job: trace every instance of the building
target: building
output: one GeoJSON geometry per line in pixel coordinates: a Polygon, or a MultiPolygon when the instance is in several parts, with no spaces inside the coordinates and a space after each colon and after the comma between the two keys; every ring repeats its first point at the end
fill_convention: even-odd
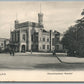
{"type": "Polygon", "coordinates": [[[5,39],[4,42],[4,49],[8,49],[9,48],[10,40],[9,39],[5,39]]]}
{"type": "Polygon", "coordinates": [[[10,43],[9,39],[4,38],[0,38],[0,52],[5,51],[5,49],[7,49],[9,45],[9,41],[10,43]]]}
{"type": "Polygon", "coordinates": [[[52,30],[48,31],[47,32],[44,28],[43,21],[43,13],[39,12],[41,13],[38,13],[38,23],[34,22],[27,21],[25,22],[20,23],[18,20],[15,20],[15,28],[11,33],[11,37],[10,42],[11,46],[12,44],[16,46],[15,49],[15,50],[20,52],[25,51],[23,52],[28,51],[32,51],[30,50],[35,51],[42,51],[46,52],[55,50],[58,45],[59,47],[58,42],[59,44],[60,33],[56,31],[53,32],[52,30]]]}

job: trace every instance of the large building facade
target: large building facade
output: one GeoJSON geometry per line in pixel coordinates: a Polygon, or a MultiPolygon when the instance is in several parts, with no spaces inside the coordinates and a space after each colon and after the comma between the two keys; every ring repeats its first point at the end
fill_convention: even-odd
{"type": "Polygon", "coordinates": [[[15,50],[20,52],[23,51],[32,51],[30,50],[35,51],[42,51],[46,52],[55,50],[56,49],[57,49],[59,43],[60,33],[56,31],[53,32],[52,30],[48,31],[47,32],[44,28],[43,21],[43,13],[38,13],[38,23],[34,22],[30,22],[28,21],[21,23],[17,20],[15,20],[15,28],[11,33],[11,38],[10,40],[11,44],[15,44],[16,45],[16,49],[15,50]]]}

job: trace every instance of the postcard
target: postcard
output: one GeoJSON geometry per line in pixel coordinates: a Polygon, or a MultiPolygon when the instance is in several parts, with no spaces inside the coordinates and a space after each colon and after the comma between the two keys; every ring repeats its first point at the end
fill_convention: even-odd
{"type": "Polygon", "coordinates": [[[84,32],[84,1],[0,1],[0,82],[7,82],[5,81],[12,82],[76,82],[84,82],[84,32]]]}

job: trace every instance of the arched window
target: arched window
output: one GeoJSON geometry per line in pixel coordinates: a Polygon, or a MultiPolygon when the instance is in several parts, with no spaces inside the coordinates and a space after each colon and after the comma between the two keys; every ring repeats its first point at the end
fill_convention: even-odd
{"type": "Polygon", "coordinates": [[[25,40],[25,34],[23,34],[23,38],[22,38],[24,42],[25,40]]]}

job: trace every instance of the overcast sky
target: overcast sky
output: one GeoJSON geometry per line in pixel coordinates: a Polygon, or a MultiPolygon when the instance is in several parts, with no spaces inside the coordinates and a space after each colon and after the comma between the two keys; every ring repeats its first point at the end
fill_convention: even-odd
{"type": "Polygon", "coordinates": [[[44,15],[43,17],[44,23],[43,21],[45,29],[48,30],[53,29],[51,30],[56,30],[62,33],[66,31],[68,28],[69,27],[74,24],[75,24],[75,22],[76,20],[81,18],[81,16],[82,18],[81,13],[84,8],[84,3],[82,0],[81,2],[79,1],[75,2],[77,1],[62,1],[64,2],[60,1],[51,2],[46,1],[48,2],[42,1],[44,2],[40,1],[42,2],[39,1],[39,2],[21,1],[23,2],[18,1],[14,2],[15,1],[9,2],[11,1],[3,2],[1,0],[0,5],[0,37],[5,38],[9,38],[10,36],[10,29],[14,29],[14,21],[16,18],[16,14],[17,16],[17,18],[20,22],[25,21],[38,22],[38,14],[40,11],[40,3],[41,5],[41,10],[44,15]]]}

